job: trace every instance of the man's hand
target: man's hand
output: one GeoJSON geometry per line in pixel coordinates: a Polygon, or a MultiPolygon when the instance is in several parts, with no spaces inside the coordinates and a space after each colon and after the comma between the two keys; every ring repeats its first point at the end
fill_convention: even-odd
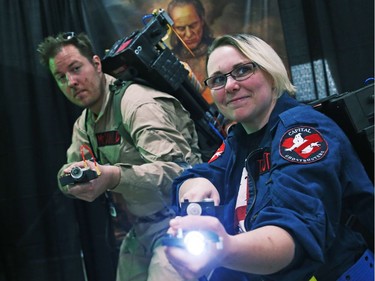
{"type": "MultiPolygon", "coordinates": [[[[76,185],[70,185],[66,188],[64,188],[64,192],[69,195],[73,196],[77,198],[86,201],[91,202],[93,201],[107,190],[112,189],[117,186],[120,180],[121,173],[120,168],[116,166],[106,165],[101,165],[97,164],[97,168],[100,172],[100,175],[96,178],[88,182],[75,184],[76,185]]],[[[77,162],[73,164],[64,170],[64,173],[69,174],[73,167],[78,167],[85,168],[85,164],[82,160],[82,162],[77,162]]],[[[86,161],[86,163],[91,170],[96,170],[95,164],[90,161],[86,161]]]]}

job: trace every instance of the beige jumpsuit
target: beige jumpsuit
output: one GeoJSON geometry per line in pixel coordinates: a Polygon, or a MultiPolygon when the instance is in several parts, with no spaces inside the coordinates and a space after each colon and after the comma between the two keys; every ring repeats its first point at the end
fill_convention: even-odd
{"type": "MultiPolygon", "coordinates": [[[[170,203],[170,190],[173,179],[181,173],[185,167],[201,162],[196,131],[188,112],[183,108],[178,100],[170,95],[142,85],[132,84],[127,89],[121,101],[121,111],[123,119],[123,124],[130,136],[130,141],[121,138],[120,144],[98,146],[96,134],[117,131],[117,123],[114,117],[113,102],[113,94],[108,90],[105,101],[98,117],[95,120],[91,111],[85,110],[74,124],[72,142],[67,152],[67,163],[82,161],[80,153],[80,146],[91,142],[93,151],[100,160],[101,164],[109,164],[121,167],[121,179],[119,184],[114,190],[122,195],[128,210],[134,218],[134,225],[123,241],[121,246],[117,272],[117,281],[144,280],[152,281],[183,280],[167,261],[159,238],[163,236],[168,227],[169,219],[175,215],[167,207],[170,203]]],[[[114,82],[114,78],[106,75],[107,85],[109,90],[109,84],[114,82]]],[[[68,164],[60,169],[59,176],[62,171],[68,164]]]]}

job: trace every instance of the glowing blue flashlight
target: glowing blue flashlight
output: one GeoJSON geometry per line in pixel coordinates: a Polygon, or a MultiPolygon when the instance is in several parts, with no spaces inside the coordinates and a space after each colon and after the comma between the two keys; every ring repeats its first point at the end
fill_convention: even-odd
{"type": "Polygon", "coordinates": [[[180,228],[176,236],[168,235],[164,237],[162,242],[164,246],[169,246],[180,247],[185,249],[191,254],[197,256],[204,252],[209,242],[214,242],[218,250],[223,248],[222,238],[216,234],[210,231],[203,231],[195,230],[184,232],[180,228]]]}
{"type": "Polygon", "coordinates": [[[187,233],[186,234],[183,239],[185,246],[186,250],[193,255],[197,256],[204,252],[204,251],[206,247],[206,239],[204,235],[201,232],[197,231],[191,231],[187,233]]]}

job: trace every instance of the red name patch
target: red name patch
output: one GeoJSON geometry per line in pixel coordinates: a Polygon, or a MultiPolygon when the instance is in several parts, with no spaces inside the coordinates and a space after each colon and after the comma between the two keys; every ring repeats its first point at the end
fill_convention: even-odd
{"type": "Polygon", "coordinates": [[[121,137],[118,131],[107,131],[109,132],[98,133],[96,134],[97,142],[99,147],[111,145],[115,145],[120,143],[121,141],[121,137]]]}
{"type": "Polygon", "coordinates": [[[270,152],[266,151],[263,154],[262,159],[257,160],[258,164],[259,174],[262,174],[269,171],[271,169],[271,165],[270,152]]]}
{"type": "Polygon", "coordinates": [[[315,162],[321,160],[326,154],[328,150],[328,146],[327,142],[323,138],[322,136],[315,128],[302,126],[300,127],[295,127],[287,131],[283,136],[280,142],[279,150],[280,154],[285,160],[296,163],[306,164],[315,162]]]}

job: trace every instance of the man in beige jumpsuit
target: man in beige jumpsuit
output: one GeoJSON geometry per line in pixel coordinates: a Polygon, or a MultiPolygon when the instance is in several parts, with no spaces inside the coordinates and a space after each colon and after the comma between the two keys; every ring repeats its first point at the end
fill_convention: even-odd
{"type": "MultiPolygon", "coordinates": [[[[67,163],[59,171],[58,178],[70,173],[73,167],[87,167],[98,172],[99,176],[89,182],[72,185],[59,186],[62,192],[68,196],[91,202],[106,191],[111,190],[122,194],[129,212],[133,218],[133,226],[121,245],[117,274],[117,281],[143,280],[154,281],[183,280],[166,259],[159,238],[165,234],[170,218],[175,215],[169,207],[171,182],[186,168],[201,161],[196,130],[188,112],[183,108],[178,100],[170,95],[139,84],[132,84],[126,89],[121,102],[122,124],[130,137],[125,139],[120,135],[114,115],[113,96],[114,78],[102,72],[101,60],[94,52],[90,41],[85,34],[75,34],[70,32],[53,37],[47,37],[38,47],[41,63],[49,69],[63,94],[73,103],[85,109],[74,125],[71,145],[67,151],[67,163]],[[89,146],[97,161],[82,161],[82,145],[89,146]]],[[[92,155],[84,150],[84,159],[90,159],[92,155]]]]}

